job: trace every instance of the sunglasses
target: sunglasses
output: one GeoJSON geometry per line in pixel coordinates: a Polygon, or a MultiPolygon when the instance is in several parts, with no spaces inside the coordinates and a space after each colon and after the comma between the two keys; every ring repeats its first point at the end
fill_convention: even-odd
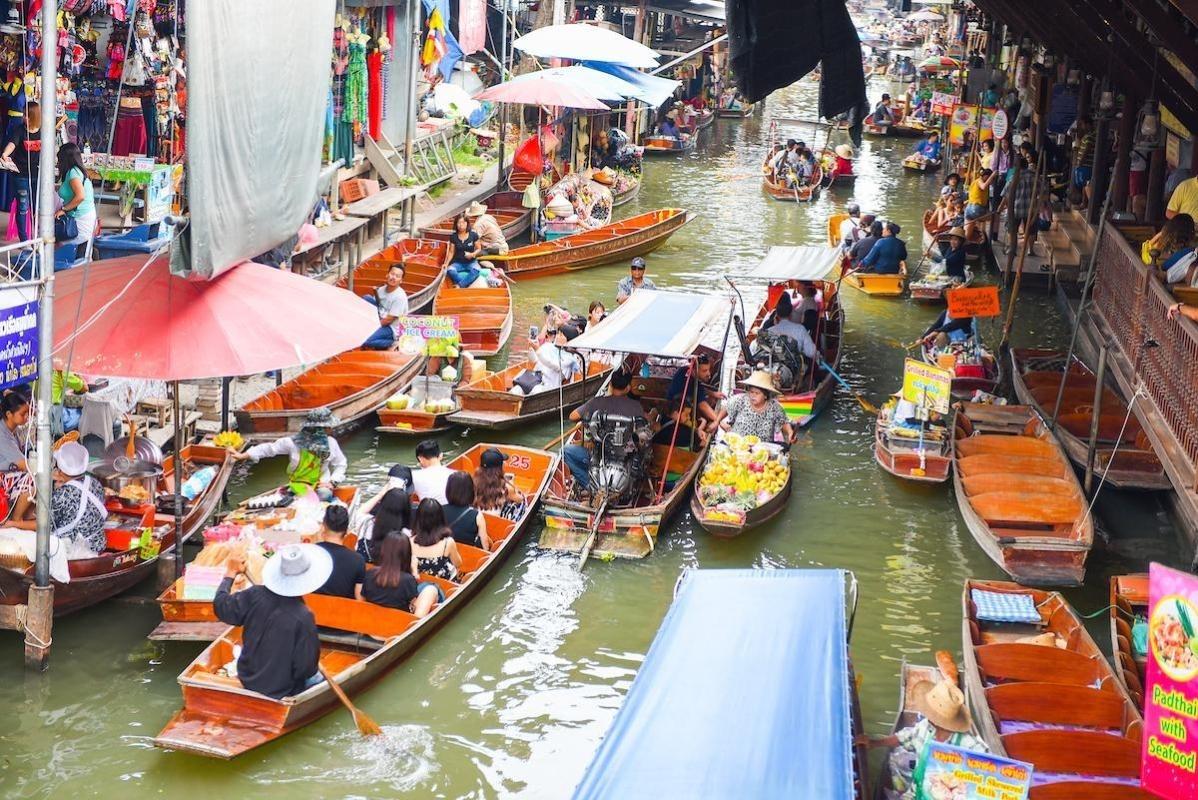
{"type": "Polygon", "coordinates": [[[631,268],[632,271],[641,271],[641,272],[645,271],[646,267],[636,266],[632,267],[631,268]]]}

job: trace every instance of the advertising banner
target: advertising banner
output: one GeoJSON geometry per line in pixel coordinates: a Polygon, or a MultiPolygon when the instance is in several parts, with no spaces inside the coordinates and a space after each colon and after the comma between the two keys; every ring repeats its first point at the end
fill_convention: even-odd
{"type": "Polygon", "coordinates": [[[1162,797],[1177,800],[1198,796],[1198,642],[1198,577],[1152,563],[1149,575],[1149,609],[1147,639],[1147,666],[1145,688],[1145,720],[1141,761],[1142,787],[1162,797]]]}
{"type": "Polygon", "coordinates": [[[917,787],[916,800],[1026,800],[1029,793],[1033,769],[1031,764],[993,755],[978,753],[933,740],[928,743],[921,757],[922,776],[917,787]]]}
{"type": "Polygon", "coordinates": [[[983,287],[954,289],[946,292],[946,297],[949,313],[953,319],[962,319],[966,317],[993,317],[999,315],[1001,311],[998,290],[998,286],[981,286],[983,287]]]}
{"type": "Polygon", "coordinates": [[[909,358],[905,360],[902,394],[904,400],[946,415],[949,411],[951,402],[951,387],[953,376],[953,371],[909,358]]]}
{"type": "Polygon", "coordinates": [[[421,354],[437,357],[457,358],[460,349],[459,318],[455,316],[408,315],[399,317],[397,321],[398,328],[396,338],[401,352],[414,355],[421,354]]]}
{"type": "Polygon", "coordinates": [[[38,305],[36,288],[31,287],[0,289],[0,382],[0,390],[31,381],[37,377],[38,341],[38,305]]]}

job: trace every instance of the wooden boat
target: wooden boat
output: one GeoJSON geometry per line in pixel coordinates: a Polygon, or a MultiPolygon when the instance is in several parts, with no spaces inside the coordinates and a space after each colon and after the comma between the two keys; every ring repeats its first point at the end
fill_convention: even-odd
{"type": "Polygon", "coordinates": [[[938,352],[934,343],[926,343],[920,348],[924,362],[952,370],[954,374],[951,387],[952,397],[957,400],[969,401],[977,391],[994,394],[1002,378],[1002,364],[980,341],[980,335],[975,327],[973,335],[963,342],[950,344],[951,353],[938,352]]]}
{"type": "MultiPolygon", "coordinates": [[[[158,557],[174,552],[176,542],[174,513],[159,513],[152,503],[129,509],[113,498],[108,503],[108,547],[93,558],[68,561],[69,583],[54,582],[54,614],[58,616],[86,608],[124,592],[156,573],[158,557]],[[160,546],[157,554],[143,559],[138,539],[141,529],[151,527],[160,546]]],[[[216,468],[216,474],[201,494],[186,506],[181,528],[182,540],[186,541],[203,526],[219,505],[231,471],[232,461],[225,448],[190,445],[183,448],[183,463],[200,468],[211,466],[216,468]]],[[[28,600],[28,591],[34,580],[33,567],[31,563],[25,570],[0,565],[0,605],[25,605],[28,600]]],[[[164,472],[158,483],[159,496],[174,492],[174,455],[163,460],[164,472]]]]}
{"type": "MultiPolygon", "coordinates": [[[[512,191],[494,192],[480,201],[488,207],[488,213],[496,219],[506,240],[511,241],[529,230],[532,218],[532,210],[522,206],[523,192],[512,191]]],[[[425,239],[448,241],[454,229],[453,225],[458,214],[450,214],[431,224],[420,229],[420,236],[425,239]]]]}
{"type": "Polygon", "coordinates": [[[697,136],[690,135],[681,139],[664,136],[647,136],[644,140],[643,150],[646,156],[673,155],[681,154],[693,151],[697,143],[697,136]]]}
{"type": "Polygon", "coordinates": [[[751,117],[755,113],[756,105],[752,103],[742,103],[739,108],[718,108],[714,111],[716,116],[723,119],[743,119],[751,117]]]}
{"type": "Polygon", "coordinates": [[[954,486],[959,509],[974,538],[990,558],[1016,580],[1027,585],[1080,585],[1084,577],[1085,561],[1093,542],[1093,522],[1082,490],[1062,450],[1033,409],[1027,406],[1002,406],[962,403],[956,406],[953,447],[954,486]]]}
{"type": "Polygon", "coordinates": [[[876,136],[890,136],[906,138],[923,138],[932,130],[914,118],[908,119],[902,104],[897,104],[891,109],[895,120],[889,125],[875,126],[872,113],[866,116],[863,122],[864,132],[876,136]]]}
{"type": "Polygon", "coordinates": [[[941,161],[937,159],[933,160],[921,158],[913,154],[903,158],[901,163],[904,168],[910,171],[921,172],[933,172],[939,169],[941,165],[941,161]]]}
{"type": "Polygon", "coordinates": [[[354,293],[363,297],[373,294],[385,281],[387,272],[394,263],[401,263],[404,267],[404,277],[401,285],[408,297],[410,313],[414,314],[423,312],[430,304],[445,275],[445,269],[451,261],[452,249],[446,241],[406,238],[391,245],[354,268],[350,276],[340,278],[336,285],[341,288],[351,288],[354,293]]]}
{"type": "MultiPolygon", "coordinates": [[[[1107,386],[1103,388],[1094,465],[1096,475],[1105,475],[1106,482],[1118,488],[1156,490],[1170,490],[1171,484],[1142,427],[1115,390],[1107,386]]],[[[1088,445],[1093,418],[1095,375],[1075,358],[1070,367],[1054,434],[1075,466],[1083,472],[1086,468],[1088,445]]],[[[1019,402],[1034,407],[1043,419],[1051,420],[1062,377],[1065,355],[1057,350],[1013,349],[1011,353],[1014,389],[1019,402]]]]}
{"type": "Polygon", "coordinates": [[[639,193],[643,180],[638,176],[625,191],[618,193],[613,193],[613,208],[621,206],[635,198],[639,193]]]}
{"type": "MultiPolygon", "coordinates": [[[[966,242],[966,263],[972,266],[979,266],[986,260],[987,254],[991,252],[990,245],[984,229],[976,225],[971,232],[970,237],[966,242]]],[[[934,243],[947,242],[948,238],[947,231],[935,229],[932,224],[934,209],[925,210],[922,220],[922,242],[923,252],[929,251],[934,243]]]]}
{"type": "Polygon", "coordinates": [[[554,240],[513,249],[506,255],[492,256],[488,259],[504,269],[510,278],[519,279],[557,274],[630,259],[648,253],[660,246],[680,228],[692,219],[693,215],[681,209],[661,209],[637,215],[622,221],[554,240]]]}
{"type": "Polygon", "coordinates": [[[499,430],[512,428],[533,420],[568,412],[591,398],[611,373],[612,366],[599,361],[586,362],[587,374],[563,386],[561,390],[546,390],[529,395],[512,394],[510,390],[516,377],[525,370],[534,368],[534,364],[522,362],[459,387],[454,395],[461,409],[445,417],[447,422],[476,428],[499,430]]]}
{"type": "Polygon", "coordinates": [[[823,173],[822,167],[817,164],[807,184],[802,186],[789,187],[783,182],[777,182],[771,181],[769,175],[762,175],[763,189],[768,196],[779,201],[802,202],[809,202],[819,196],[823,173]]]}
{"type": "Polygon", "coordinates": [[[919,429],[895,424],[894,417],[898,398],[893,397],[879,410],[876,421],[874,453],[876,461],[885,471],[898,478],[925,483],[942,483],[948,479],[951,469],[951,438],[947,429],[942,425],[932,425],[920,431],[919,429]]]}
{"type": "MultiPolygon", "coordinates": [[[[319,626],[351,633],[322,637],[320,663],[350,697],[378,681],[469,600],[496,573],[534,519],[535,509],[557,460],[552,453],[524,447],[479,444],[451,461],[449,467],[473,472],[484,448],[497,446],[510,456],[504,466],[530,500],[522,516],[513,522],[486,511],[488,533],[495,544],[491,552],[459,544],[463,562],[458,582],[450,582],[422,576],[441,585],[448,597],[425,618],[361,601],[322,595],[304,597],[319,626]]],[[[218,758],[232,758],[274,740],[342,707],[327,682],[322,682],[294,696],[276,700],[244,688],[237,679],[224,676],[217,671],[233,658],[233,647],[240,639],[241,629],[229,628],[188,666],[178,678],[183,690],[184,707],[176,713],[154,740],[155,746],[218,758]]]]}
{"type": "Polygon", "coordinates": [[[966,580],[963,598],[963,642],[965,690],[977,729],[993,753],[1033,764],[1037,781],[1030,796],[1035,800],[1097,799],[1102,800],[1147,800],[1153,796],[1139,787],[1143,719],[1077,615],[1057,592],[1028,589],[1009,582],[966,580]],[[1038,624],[996,622],[980,619],[971,594],[974,589],[1002,594],[1030,596],[1041,618],[1038,624]]]}
{"type": "MultiPolygon", "coordinates": [[[[745,510],[741,519],[737,520],[728,519],[712,513],[716,509],[704,503],[700,496],[703,470],[697,473],[690,501],[690,507],[692,515],[699,526],[717,538],[734,538],[773,519],[785,509],[791,495],[794,478],[794,470],[790,467],[784,486],[770,498],[754,508],[745,510]]],[[[717,444],[710,448],[705,464],[710,459],[717,444]]]]}
{"type": "Polygon", "coordinates": [[[703,109],[697,116],[695,122],[695,127],[696,131],[710,127],[714,122],[716,114],[709,109],[703,109]]]}
{"type": "MultiPolygon", "coordinates": [[[[533,174],[517,168],[512,168],[509,173],[508,182],[509,189],[522,194],[529,184],[531,184],[535,177],[533,174]]],[[[555,166],[549,175],[549,185],[555,184],[560,180],[561,175],[555,166]]]]}
{"type": "Polygon", "coordinates": [[[1112,576],[1110,582],[1109,617],[1113,667],[1116,676],[1131,698],[1137,709],[1144,709],[1144,688],[1146,684],[1146,655],[1134,652],[1132,626],[1137,617],[1147,620],[1149,607],[1149,591],[1148,574],[1140,574],[1112,576]]]}
{"type": "MultiPolygon", "coordinates": [[[[835,172],[835,169],[824,170],[822,182],[824,187],[829,188],[835,185],[854,184],[858,176],[856,172],[842,173],[835,172]]],[[[829,148],[825,148],[821,154],[821,163],[828,164],[834,164],[836,156],[835,151],[829,148]]]]}
{"type": "Polygon", "coordinates": [[[356,350],[344,353],[320,364],[251,401],[235,412],[239,431],[248,438],[261,440],[293,435],[300,430],[308,412],[318,407],[328,407],[340,420],[333,433],[345,432],[359,425],[383,405],[388,398],[420,372],[427,359],[393,350],[385,351],[356,350]]]}
{"type": "Polygon", "coordinates": [[[424,438],[431,434],[442,432],[452,427],[447,417],[461,408],[454,395],[455,384],[448,383],[437,377],[417,376],[401,391],[411,399],[409,407],[402,409],[393,409],[385,406],[377,411],[380,423],[376,431],[387,434],[417,436],[424,438]],[[444,411],[433,411],[425,410],[424,402],[428,400],[452,402],[452,407],[444,411]]]}
{"type": "Polygon", "coordinates": [[[489,356],[497,354],[505,345],[510,337],[513,321],[513,312],[510,285],[504,280],[499,287],[459,288],[450,281],[445,281],[439,289],[433,303],[433,315],[457,316],[459,323],[458,328],[463,349],[476,356],[489,356]]]}
{"type": "Polygon", "coordinates": [[[902,297],[906,290],[907,276],[904,263],[901,272],[893,274],[885,274],[869,273],[853,270],[846,273],[842,271],[842,279],[844,283],[868,295],[876,297],[902,297]]]}
{"type": "MultiPolygon", "coordinates": [[[[184,599],[184,577],[181,576],[165,588],[156,598],[163,620],[146,638],[155,641],[214,641],[229,627],[217,619],[211,600],[184,599]]],[[[360,498],[360,492],[357,487],[343,484],[333,490],[336,498],[345,504],[351,515],[356,511],[360,498]]],[[[242,520],[248,525],[253,518],[253,512],[247,512],[247,501],[243,501],[230,515],[235,519],[240,515],[250,513],[242,520]]],[[[263,510],[262,514],[269,514],[274,510],[263,510]]]]}

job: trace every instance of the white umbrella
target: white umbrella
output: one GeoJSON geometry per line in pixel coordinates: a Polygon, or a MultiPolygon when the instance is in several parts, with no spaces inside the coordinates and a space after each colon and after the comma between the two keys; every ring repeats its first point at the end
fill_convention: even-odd
{"type": "Polygon", "coordinates": [[[513,47],[537,58],[565,58],[578,61],[602,61],[638,68],[652,68],[657,66],[658,55],[651,49],[610,30],[586,24],[563,24],[537,29],[515,40],[513,47]]]}
{"type": "Polygon", "coordinates": [[[912,22],[943,22],[946,18],[941,14],[928,10],[921,10],[908,15],[905,19],[912,22]]]}
{"type": "Polygon", "coordinates": [[[571,84],[596,98],[607,101],[619,101],[637,98],[640,92],[638,87],[622,78],[580,65],[547,69],[512,78],[512,82],[519,82],[531,80],[560,80],[571,84]]]}

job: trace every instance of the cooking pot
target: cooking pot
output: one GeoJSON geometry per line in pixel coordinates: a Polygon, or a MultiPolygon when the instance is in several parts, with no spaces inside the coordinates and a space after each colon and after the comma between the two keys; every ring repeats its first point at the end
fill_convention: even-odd
{"type": "Polygon", "coordinates": [[[110,461],[103,463],[90,471],[106,487],[118,493],[123,488],[130,485],[140,485],[146,490],[151,502],[157,493],[157,482],[163,473],[163,469],[160,465],[142,460],[133,460],[126,469],[119,469],[110,461]]]}
{"type": "MultiPolygon", "coordinates": [[[[132,460],[137,461],[147,462],[153,465],[162,465],[164,458],[161,448],[149,439],[143,436],[137,436],[134,442],[134,454],[132,460]]],[[[105,449],[101,460],[110,463],[114,462],[117,458],[127,456],[129,439],[126,435],[116,440],[105,449]]]]}

